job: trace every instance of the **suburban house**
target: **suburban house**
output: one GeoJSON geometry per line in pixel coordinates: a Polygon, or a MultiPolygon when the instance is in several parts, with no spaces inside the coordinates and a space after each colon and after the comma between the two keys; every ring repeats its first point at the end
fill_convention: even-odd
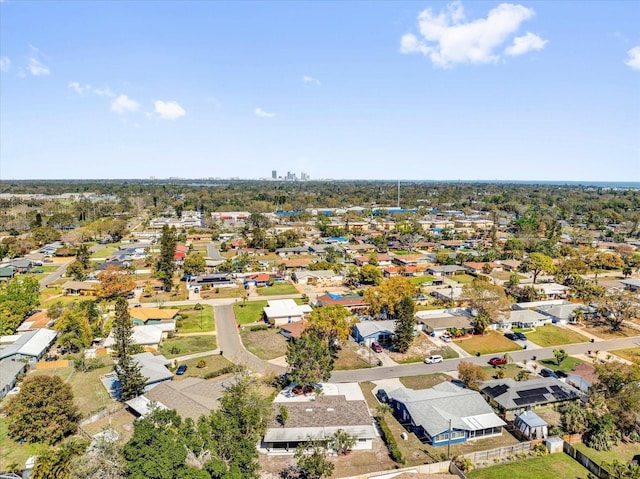
{"type": "Polygon", "coordinates": [[[300,338],[307,327],[307,322],[303,320],[302,321],[298,321],[281,325],[279,331],[285,338],[290,339],[296,339],[300,338]]]}
{"type": "Polygon", "coordinates": [[[481,392],[493,407],[497,408],[504,414],[515,414],[551,404],[558,404],[579,399],[583,396],[577,389],[557,379],[548,377],[549,378],[538,378],[520,382],[510,378],[484,381],[481,385],[481,392]]]}
{"type": "Polygon", "coordinates": [[[331,285],[341,284],[344,279],[344,276],[331,270],[318,270],[316,271],[299,271],[292,273],[292,279],[294,283],[298,283],[304,285],[326,286],[331,285]]]}
{"type": "Polygon", "coordinates": [[[211,381],[193,377],[188,377],[178,381],[170,381],[162,382],[144,394],[125,402],[137,417],[144,417],[152,411],[154,406],[161,409],[174,409],[183,419],[190,418],[196,421],[203,415],[208,416],[211,411],[218,408],[220,399],[224,392],[227,384],[226,377],[211,381]]]}
{"type": "Polygon", "coordinates": [[[66,281],[62,286],[65,295],[89,295],[95,293],[100,286],[100,282],[78,281],[66,281]]]}
{"type": "Polygon", "coordinates": [[[450,276],[457,274],[463,273],[467,270],[461,266],[455,265],[442,265],[438,266],[432,266],[427,269],[427,273],[433,276],[439,277],[450,276]]]}
{"type": "Polygon", "coordinates": [[[208,285],[213,288],[220,287],[237,287],[235,275],[227,273],[218,273],[214,274],[208,274],[200,275],[190,278],[188,285],[188,289],[200,288],[206,285],[208,285]]]}
{"type": "Polygon", "coordinates": [[[13,361],[27,361],[31,363],[35,363],[43,357],[55,340],[57,334],[55,331],[47,329],[37,329],[15,336],[11,336],[11,343],[4,347],[0,347],[0,360],[7,359],[13,361]]]}
{"type": "MultiPolygon", "coordinates": [[[[369,345],[373,342],[376,341],[383,345],[390,345],[392,340],[396,325],[396,320],[369,320],[357,323],[353,326],[352,335],[357,342],[369,345]]],[[[414,336],[420,327],[420,326],[416,325],[414,327],[414,336]]]]}
{"type": "Polygon", "coordinates": [[[522,261],[513,259],[515,260],[504,260],[500,261],[503,270],[508,272],[517,271],[520,266],[522,263],[522,261]]]}
{"type": "Polygon", "coordinates": [[[33,267],[35,262],[31,259],[27,258],[19,258],[11,261],[10,265],[14,270],[15,273],[19,273],[23,274],[25,273],[29,273],[33,267]]]}
{"type": "Polygon", "coordinates": [[[368,309],[369,305],[366,301],[363,296],[356,295],[352,296],[343,296],[333,293],[327,293],[316,298],[316,306],[322,306],[341,305],[343,306],[352,312],[364,311],[368,309]]]}
{"type": "Polygon", "coordinates": [[[42,311],[38,311],[23,321],[21,325],[17,328],[16,333],[21,334],[25,332],[43,328],[51,327],[53,323],[46,310],[42,311]]]}
{"type": "Polygon", "coordinates": [[[451,328],[472,332],[474,328],[473,319],[468,310],[464,308],[452,308],[446,309],[419,311],[415,314],[417,323],[422,325],[425,332],[435,337],[440,336],[451,328]]]}
{"type": "Polygon", "coordinates": [[[502,319],[499,323],[495,324],[495,328],[501,328],[499,329],[509,330],[513,328],[533,328],[541,326],[552,322],[550,317],[533,310],[526,309],[518,310],[512,310],[507,318],[502,319]]]}
{"type": "Polygon", "coordinates": [[[251,286],[260,287],[264,287],[274,283],[281,283],[286,282],[286,277],[280,274],[258,273],[246,276],[243,282],[245,289],[251,286]]]}
{"type": "Polygon", "coordinates": [[[14,388],[17,382],[17,377],[28,370],[28,365],[26,362],[9,359],[0,360],[0,398],[2,398],[14,388]]]}
{"type": "Polygon", "coordinates": [[[640,291],[640,279],[638,278],[629,278],[627,279],[620,280],[620,281],[624,286],[625,289],[631,291],[640,291]]]}
{"type": "Polygon", "coordinates": [[[146,288],[147,288],[153,292],[160,292],[164,291],[165,287],[161,280],[154,278],[147,279],[135,280],[135,291],[140,293],[144,292],[146,288]]]}
{"type": "Polygon", "coordinates": [[[302,320],[306,314],[310,313],[312,309],[309,305],[299,305],[292,299],[284,299],[280,300],[269,300],[264,308],[264,313],[267,323],[278,325],[290,323],[302,320]]]}
{"type": "Polygon", "coordinates": [[[437,289],[431,292],[432,296],[443,301],[457,301],[461,299],[463,292],[463,287],[447,287],[443,288],[437,289]]]}
{"type": "Polygon", "coordinates": [[[306,268],[315,261],[311,259],[307,258],[301,259],[287,259],[279,263],[287,270],[294,270],[306,268]]]}
{"type": "Polygon", "coordinates": [[[12,266],[9,266],[5,267],[0,267],[0,280],[8,280],[12,279],[15,275],[15,270],[12,266]]]}
{"type": "MultiPolygon", "coordinates": [[[[132,344],[141,346],[147,351],[157,351],[162,340],[167,337],[169,332],[175,331],[175,323],[161,323],[157,324],[152,324],[144,326],[133,326],[132,331],[132,344]]],[[[112,331],[106,339],[103,346],[108,350],[112,348],[115,343],[112,331]]]]}
{"type": "Polygon", "coordinates": [[[530,439],[545,439],[548,435],[548,423],[534,412],[530,410],[527,410],[515,416],[514,425],[523,435],[530,439]]]}
{"type": "Polygon", "coordinates": [[[570,288],[561,284],[552,282],[550,283],[539,283],[532,285],[535,289],[542,297],[544,299],[561,299],[566,298],[570,288]]]}
{"type": "Polygon", "coordinates": [[[390,404],[401,424],[416,434],[418,438],[435,446],[465,442],[471,440],[501,435],[503,426],[507,424],[496,415],[491,407],[478,392],[457,386],[449,382],[444,382],[429,389],[419,390],[414,390],[403,387],[386,392],[390,399],[390,404]]]}
{"type": "Polygon", "coordinates": [[[598,376],[593,365],[588,363],[580,363],[573,367],[572,371],[567,373],[567,383],[576,388],[586,393],[592,385],[593,386],[598,380],[598,376]]]}
{"type": "Polygon", "coordinates": [[[164,381],[170,381],[173,376],[173,374],[166,366],[171,362],[162,355],[155,355],[150,352],[143,352],[132,356],[132,360],[136,361],[141,367],[140,371],[143,377],[147,378],[145,387],[145,391],[148,391],[164,381]]]}
{"type": "Polygon", "coordinates": [[[329,441],[338,430],[342,430],[358,439],[353,450],[368,450],[373,448],[373,440],[377,435],[369,409],[359,385],[355,383],[322,383],[321,386],[322,394],[296,394],[292,385],[280,392],[273,401],[274,417],[268,426],[260,448],[266,452],[293,453],[298,444],[305,443],[310,440],[329,441]],[[281,406],[286,409],[288,418],[281,424],[277,420],[281,406]]]}
{"type": "Polygon", "coordinates": [[[468,271],[474,273],[482,273],[494,271],[501,271],[503,266],[499,263],[493,262],[464,262],[463,267],[468,271]]]}
{"type": "Polygon", "coordinates": [[[546,305],[539,306],[536,311],[548,317],[551,322],[561,324],[565,324],[574,322],[575,312],[578,309],[584,312],[585,317],[590,317],[596,314],[596,309],[582,304],[565,301],[560,304],[546,305]]]}
{"type": "Polygon", "coordinates": [[[131,320],[134,326],[158,325],[161,324],[173,324],[175,330],[175,322],[179,316],[180,310],[176,309],[146,308],[140,307],[142,308],[130,308],[128,309],[131,320]]]}

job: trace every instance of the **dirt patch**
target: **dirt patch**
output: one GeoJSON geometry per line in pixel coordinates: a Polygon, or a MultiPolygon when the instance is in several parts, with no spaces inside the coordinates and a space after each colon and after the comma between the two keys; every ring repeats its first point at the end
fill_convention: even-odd
{"type": "Polygon", "coordinates": [[[414,339],[413,343],[407,352],[403,353],[392,351],[387,351],[388,356],[394,361],[399,363],[414,362],[412,361],[418,362],[431,355],[439,351],[441,347],[432,341],[429,336],[420,331],[414,339]]]}

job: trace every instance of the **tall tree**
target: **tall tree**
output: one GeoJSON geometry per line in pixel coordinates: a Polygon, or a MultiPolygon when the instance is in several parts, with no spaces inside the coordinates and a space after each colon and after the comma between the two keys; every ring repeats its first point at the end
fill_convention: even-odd
{"type": "Polygon", "coordinates": [[[390,318],[396,318],[396,309],[402,300],[407,296],[413,297],[417,291],[417,287],[411,283],[410,279],[405,277],[396,276],[384,280],[377,286],[367,289],[364,294],[365,299],[369,305],[370,312],[375,316],[385,315],[390,318]]]}
{"type": "Polygon", "coordinates": [[[58,333],[58,343],[72,352],[77,352],[87,347],[91,344],[93,337],[87,316],[81,308],[72,306],[66,308],[62,315],[56,322],[54,327],[58,333]]]}
{"type": "Polygon", "coordinates": [[[88,441],[81,439],[70,439],[62,444],[58,449],[50,449],[38,457],[32,472],[31,479],[48,479],[52,478],[61,479],[78,479],[77,476],[72,476],[71,471],[71,464],[73,459],[83,453],[88,445],[88,441]]]}
{"type": "Polygon", "coordinates": [[[318,441],[310,441],[305,443],[301,443],[296,449],[294,456],[299,471],[302,478],[307,479],[320,479],[331,476],[334,470],[335,466],[328,458],[328,451],[325,445],[318,441]]]}
{"type": "Polygon", "coordinates": [[[55,444],[64,438],[76,432],[79,415],[77,409],[73,403],[73,394],[70,385],[63,382],[59,376],[51,376],[39,375],[29,377],[25,379],[18,394],[10,400],[5,410],[7,417],[9,436],[16,440],[22,439],[30,443],[36,443],[55,444]]]}
{"type": "Polygon", "coordinates": [[[552,258],[542,253],[531,253],[526,260],[522,263],[522,267],[529,271],[533,274],[533,284],[535,284],[538,277],[540,273],[545,272],[550,274],[554,272],[554,267],[552,258]]]}
{"type": "Polygon", "coordinates": [[[333,349],[328,343],[327,338],[320,333],[312,330],[304,333],[300,339],[289,342],[287,346],[286,359],[290,369],[290,380],[301,386],[306,386],[329,380],[334,366],[333,349]]]}
{"type": "Polygon", "coordinates": [[[462,297],[476,311],[476,317],[474,321],[476,332],[482,334],[490,323],[497,322],[506,315],[510,307],[511,301],[506,295],[505,290],[500,286],[492,284],[486,281],[476,279],[463,287],[462,297]]]}
{"type": "Polygon", "coordinates": [[[619,331],[625,321],[629,321],[637,317],[639,310],[632,298],[628,295],[622,294],[612,294],[604,297],[598,308],[598,312],[601,318],[608,322],[613,332],[614,331],[619,331]]]}
{"type": "Polygon", "coordinates": [[[140,366],[131,356],[136,352],[132,339],[133,328],[128,309],[128,303],[123,297],[117,299],[115,307],[115,315],[113,323],[113,330],[115,355],[114,359],[116,363],[114,367],[121,389],[121,400],[126,401],[143,394],[147,378],[141,375],[140,366]]]}
{"type": "Polygon", "coordinates": [[[189,253],[184,260],[182,266],[183,270],[186,275],[194,276],[203,273],[206,269],[206,262],[204,258],[201,254],[195,252],[193,253],[189,253]]]}
{"type": "Polygon", "coordinates": [[[107,269],[98,273],[97,277],[100,282],[100,286],[98,292],[98,296],[105,299],[111,299],[123,296],[126,296],[135,289],[135,281],[130,274],[121,268],[114,266],[109,266],[107,269]]]}
{"type": "Polygon", "coordinates": [[[392,339],[394,349],[402,354],[407,351],[413,342],[415,321],[414,317],[415,305],[413,299],[409,296],[405,296],[396,308],[396,318],[394,334],[392,339]]]}
{"type": "Polygon", "coordinates": [[[483,370],[481,366],[465,361],[461,361],[458,366],[458,372],[459,378],[465,385],[471,389],[478,390],[481,382],[487,380],[487,373],[483,370]]]}
{"type": "Polygon", "coordinates": [[[162,281],[166,290],[169,291],[173,288],[173,275],[175,268],[175,255],[177,242],[177,238],[175,228],[170,228],[166,223],[163,227],[160,242],[160,255],[156,264],[156,277],[162,281]]]}
{"type": "Polygon", "coordinates": [[[354,316],[343,305],[333,305],[331,306],[326,306],[313,309],[309,318],[308,329],[316,331],[322,336],[327,338],[329,344],[336,345],[344,342],[348,339],[355,321],[354,316]]]}

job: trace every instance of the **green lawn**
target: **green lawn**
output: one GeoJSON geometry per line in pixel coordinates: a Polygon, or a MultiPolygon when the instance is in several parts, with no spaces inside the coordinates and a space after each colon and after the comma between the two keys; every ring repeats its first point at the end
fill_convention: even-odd
{"type": "Polygon", "coordinates": [[[374,353],[368,354],[364,357],[356,352],[357,346],[353,343],[349,342],[342,347],[338,352],[334,365],[335,370],[365,369],[377,364],[377,358],[374,353]]]}
{"type": "Polygon", "coordinates": [[[269,296],[284,295],[297,294],[298,290],[290,283],[277,283],[271,286],[257,288],[258,294],[262,296],[269,296]]]}
{"type": "Polygon", "coordinates": [[[216,337],[213,335],[204,335],[202,336],[188,336],[182,337],[178,336],[173,338],[167,339],[162,343],[159,349],[159,352],[168,358],[188,355],[194,353],[217,349],[216,337]]]}
{"type": "Polygon", "coordinates": [[[267,300],[263,300],[259,301],[247,301],[246,303],[238,302],[233,307],[236,320],[238,324],[246,324],[261,321],[264,308],[267,304],[267,300]]]}
{"type": "Polygon", "coordinates": [[[424,276],[419,276],[410,278],[411,283],[415,285],[421,285],[425,283],[431,283],[433,282],[435,278],[433,276],[429,275],[422,275],[424,276]]]}
{"type": "Polygon", "coordinates": [[[112,254],[113,253],[118,250],[118,246],[112,247],[114,246],[108,246],[92,253],[90,257],[93,258],[100,259],[105,258],[112,254]]]}
{"type": "Polygon", "coordinates": [[[626,463],[630,462],[633,456],[640,453],[640,446],[636,443],[625,443],[621,442],[609,451],[598,451],[588,447],[581,443],[573,444],[573,447],[588,456],[593,461],[598,464],[605,462],[610,463],[617,459],[619,462],[626,463]]]}
{"type": "Polygon", "coordinates": [[[579,479],[587,479],[588,475],[588,470],[584,468],[576,461],[564,453],[557,453],[546,456],[527,459],[507,464],[504,464],[482,469],[478,469],[466,474],[469,479],[579,479]]]}
{"type": "Polygon", "coordinates": [[[483,335],[475,335],[471,337],[454,341],[461,347],[470,354],[475,355],[479,352],[482,355],[486,354],[503,353],[509,351],[520,350],[521,347],[503,336],[504,335],[492,330],[483,335]]]}
{"type": "Polygon", "coordinates": [[[609,351],[609,353],[614,354],[630,361],[640,364],[640,348],[632,348],[628,349],[625,349],[609,351]]]}
{"type": "Polygon", "coordinates": [[[462,284],[472,283],[474,279],[477,279],[475,277],[467,274],[458,274],[450,276],[450,279],[462,284]]]}
{"type": "Polygon", "coordinates": [[[412,376],[402,377],[401,376],[400,381],[405,387],[416,390],[423,389],[427,389],[432,387],[443,382],[450,381],[450,377],[442,373],[436,373],[434,374],[429,374],[412,376]]]}
{"type": "Polygon", "coordinates": [[[590,340],[582,335],[571,330],[548,324],[538,328],[533,332],[527,333],[527,339],[542,347],[546,347],[586,342],[590,340]]]}
{"type": "Polygon", "coordinates": [[[287,342],[286,338],[278,332],[278,328],[268,329],[269,330],[253,331],[245,330],[241,332],[241,338],[243,343],[247,350],[264,360],[269,360],[286,355],[287,342]]]}
{"type": "Polygon", "coordinates": [[[177,322],[177,332],[182,333],[187,333],[211,331],[215,331],[215,324],[213,312],[213,307],[209,305],[203,305],[203,310],[196,310],[192,308],[184,309],[180,309],[180,318],[177,322]]]}
{"type": "Polygon", "coordinates": [[[0,471],[7,471],[8,466],[14,463],[18,464],[21,468],[25,465],[25,461],[32,455],[39,455],[45,452],[50,447],[43,444],[18,444],[9,438],[7,425],[5,417],[0,417],[0,471]]]}
{"type": "Polygon", "coordinates": [[[503,367],[485,366],[483,368],[491,380],[496,374],[497,370],[502,369],[505,373],[505,378],[511,378],[515,379],[518,374],[522,369],[515,364],[508,364],[503,367]]]}
{"type": "Polygon", "coordinates": [[[201,289],[200,294],[201,299],[209,299],[232,298],[241,298],[245,293],[245,289],[238,287],[226,287],[222,288],[201,289]]]}
{"type": "MultiPolygon", "coordinates": [[[[396,357],[393,352],[388,352],[389,356],[396,362],[400,364],[405,364],[412,363],[421,362],[425,359],[425,354],[421,352],[414,354],[404,355],[400,357],[396,357]]],[[[429,351],[429,355],[441,355],[445,359],[455,359],[459,357],[459,354],[451,348],[447,346],[441,348],[429,351]]]]}
{"type": "Polygon", "coordinates": [[[174,376],[174,380],[179,380],[188,377],[204,378],[207,374],[218,372],[232,365],[232,363],[223,356],[219,355],[212,355],[180,362],[179,364],[183,364],[187,365],[187,370],[183,376],[174,376]],[[199,368],[196,366],[203,359],[205,363],[205,367],[199,368]]]}
{"type": "Polygon", "coordinates": [[[561,366],[558,366],[555,357],[546,359],[538,360],[544,367],[551,369],[555,371],[559,370],[568,372],[572,370],[577,364],[584,363],[584,361],[574,357],[569,356],[562,362],[561,366]]]}

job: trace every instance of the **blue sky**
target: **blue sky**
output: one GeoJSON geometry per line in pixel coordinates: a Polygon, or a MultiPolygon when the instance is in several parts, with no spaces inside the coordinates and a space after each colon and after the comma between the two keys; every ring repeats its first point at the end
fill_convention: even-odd
{"type": "Polygon", "coordinates": [[[304,2],[34,1],[0,0],[0,179],[59,178],[270,177],[271,171],[305,173],[314,178],[345,179],[639,181],[640,169],[640,1],[577,2],[573,1],[515,2],[304,2]]]}

